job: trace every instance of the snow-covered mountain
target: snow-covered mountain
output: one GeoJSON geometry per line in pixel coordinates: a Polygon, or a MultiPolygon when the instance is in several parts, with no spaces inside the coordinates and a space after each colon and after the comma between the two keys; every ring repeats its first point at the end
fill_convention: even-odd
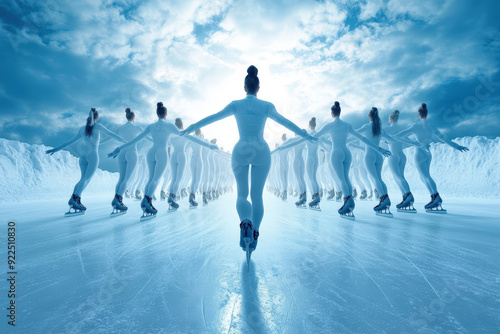
{"type": "MultiPolygon", "coordinates": [[[[0,138],[0,202],[5,202],[44,198],[69,198],[75,184],[80,179],[80,172],[77,158],[65,151],[61,151],[51,156],[44,153],[49,148],[43,145],[32,145],[16,141],[0,138]]],[[[433,144],[431,150],[433,157],[431,168],[431,174],[434,178],[443,197],[469,198],[473,197],[486,198],[500,198],[500,137],[493,139],[482,137],[465,137],[457,140],[459,144],[469,147],[470,151],[465,153],[461,153],[444,144],[433,144]]],[[[118,174],[105,171],[98,170],[82,197],[94,194],[113,196],[118,174]]],[[[428,196],[428,193],[420,179],[413,163],[414,148],[407,148],[406,152],[408,160],[406,170],[406,176],[413,193],[418,196],[428,196]]],[[[384,165],[383,177],[389,188],[389,193],[395,200],[399,198],[400,194],[387,165],[384,165]]]]}

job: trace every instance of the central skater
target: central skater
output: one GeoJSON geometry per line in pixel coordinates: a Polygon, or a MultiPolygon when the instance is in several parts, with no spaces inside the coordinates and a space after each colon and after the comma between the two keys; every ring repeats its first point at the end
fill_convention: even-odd
{"type": "Polygon", "coordinates": [[[240,138],[233,149],[231,163],[237,186],[237,198],[236,207],[240,220],[240,245],[247,253],[247,262],[251,253],[256,248],[259,235],[259,229],[264,214],[263,197],[263,190],[271,165],[271,156],[269,147],[263,136],[264,129],[267,118],[271,118],[278,123],[301,136],[313,140],[317,140],[310,136],[305,129],[301,129],[296,125],[278,113],[275,107],[272,103],[258,99],[257,94],[260,88],[257,68],[252,65],[247,69],[247,75],[244,82],[244,89],[247,94],[246,98],[230,102],[224,109],[189,126],[181,135],[188,134],[199,128],[233,115],[237,122],[240,138]],[[247,200],[249,193],[249,180],[250,164],[251,166],[251,184],[250,191],[251,203],[247,200]]]}

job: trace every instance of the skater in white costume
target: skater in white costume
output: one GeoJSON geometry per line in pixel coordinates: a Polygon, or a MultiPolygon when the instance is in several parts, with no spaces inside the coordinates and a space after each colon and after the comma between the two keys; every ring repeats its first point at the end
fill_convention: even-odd
{"type": "MultiPolygon", "coordinates": [[[[382,179],[381,175],[383,164],[383,156],[378,151],[373,149],[372,146],[366,146],[364,158],[365,167],[376,189],[380,192],[379,203],[374,209],[378,214],[383,214],[388,216],[392,216],[389,210],[391,203],[387,191],[386,185],[382,179]]],[[[391,142],[403,142],[412,145],[419,145],[419,144],[406,139],[392,136],[385,132],[381,125],[377,107],[373,107],[368,114],[369,122],[356,131],[366,136],[372,143],[378,147],[381,138],[385,138],[391,142]]]]}
{"type": "MultiPolygon", "coordinates": [[[[191,180],[189,200],[191,207],[197,207],[198,205],[195,199],[196,197],[196,193],[200,185],[204,166],[203,167],[202,152],[202,146],[198,145],[192,145],[192,152],[190,164],[191,176],[191,180]]],[[[195,135],[202,140],[202,134],[200,129],[195,130],[195,135]]]]}
{"type": "Polygon", "coordinates": [[[92,108],[87,119],[87,124],[79,129],[78,133],[69,141],[55,148],[46,151],[47,154],[52,154],[82,139],[84,140],[86,150],[79,160],[79,164],[81,172],[81,178],[74,188],[72,196],[68,202],[70,208],[74,209],[75,213],[82,213],[87,209],[81,202],[81,194],[92,178],[98,167],[99,161],[98,149],[101,137],[101,133],[108,135],[117,140],[126,143],[126,140],[108,129],[104,126],[98,123],[99,115],[95,108],[92,108]]]}
{"type": "MultiPolygon", "coordinates": [[[[137,167],[138,161],[138,156],[137,145],[133,145],[130,147],[121,151],[118,157],[119,169],[119,178],[115,190],[115,196],[111,204],[113,207],[113,214],[120,213],[124,213],[128,208],[123,203],[123,196],[137,167]]],[[[126,140],[130,141],[143,131],[141,127],[134,124],[135,120],[135,113],[130,108],[126,108],[125,112],[126,114],[127,123],[126,123],[117,129],[117,133],[126,140]]]]}
{"type": "Polygon", "coordinates": [[[182,134],[187,134],[197,129],[232,115],[236,118],[240,139],[233,148],[231,164],[237,184],[237,199],[236,208],[241,222],[240,227],[240,246],[247,251],[247,264],[250,252],[256,249],[260,225],[264,212],[262,193],[271,166],[271,156],[269,147],[263,137],[264,128],[267,118],[271,118],[288,129],[305,137],[310,137],[306,130],[302,130],[277,112],[273,104],[260,100],[256,96],[259,90],[259,80],[257,76],[257,68],[253,65],[248,68],[244,88],[247,94],[246,98],[232,102],[219,112],[207,117],[196,123],[189,126],[182,134]],[[250,191],[251,203],[247,200],[249,192],[249,179],[250,165],[251,167],[251,186],[250,191]]]}
{"type": "MultiPolygon", "coordinates": [[[[402,202],[396,205],[398,211],[417,212],[413,207],[414,198],[411,192],[410,187],[404,175],[404,172],[407,159],[403,149],[403,143],[396,141],[387,141],[391,155],[388,159],[388,164],[396,183],[401,191],[403,198],[402,202]]],[[[398,123],[400,111],[396,110],[390,114],[389,119],[390,126],[384,129],[386,133],[390,134],[392,136],[398,136],[396,135],[404,129],[398,123]]]]}
{"type": "Polygon", "coordinates": [[[335,101],[334,105],[331,108],[331,113],[334,120],[321,128],[314,136],[318,138],[324,136],[330,137],[332,144],[331,164],[340,183],[341,189],[344,195],[344,204],[338,211],[341,216],[352,216],[352,212],[354,208],[354,201],[352,197],[352,185],[349,178],[349,172],[352,159],[351,154],[347,146],[347,141],[348,135],[352,135],[370,147],[384,155],[389,156],[390,152],[381,148],[354,130],[350,124],[345,122],[340,119],[341,108],[339,102],[335,101]]]}
{"type": "MultiPolygon", "coordinates": [[[[280,192],[279,197],[284,201],[288,200],[287,199],[288,183],[289,165],[288,159],[289,151],[285,150],[277,150],[279,151],[278,155],[279,159],[280,173],[279,175],[280,179],[280,192]]],[[[287,137],[284,133],[281,138],[283,146],[287,142],[287,137]]]]}
{"type": "Polygon", "coordinates": [[[167,108],[163,106],[163,102],[157,102],[157,111],[158,121],[147,126],[145,130],[128,143],[116,148],[109,156],[115,157],[123,150],[130,146],[134,145],[150,134],[153,140],[153,145],[147,154],[147,161],[149,172],[149,179],[146,185],[143,199],[141,203],[141,207],[144,212],[144,217],[156,215],[157,211],[152,204],[152,198],[159,184],[160,180],[166,169],[168,160],[167,149],[168,141],[171,135],[179,135],[180,133],[175,125],[166,121],[167,113],[167,108]]]}
{"type": "Polygon", "coordinates": [[[417,147],[415,153],[415,163],[419,176],[431,195],[431,200],[425,207],[426,211],[445,213],[446,211],[441,208],[442,200],[438,192],[436,184],[430,174],[430,165],[432,160],[432,156],[429,147],[434,138],[437,138],[438,140],[447,144],[453,148],[462,152],[468,151],[468,148],[457,144],[443,136],[440,131],[427,120],[428,112],[427,105],[424,102],[418,110],[420,122],[415,123],[408,128],[398,133],[397,136],[408,136],[413,135],[417,141],[422,145],[417,147]]]}

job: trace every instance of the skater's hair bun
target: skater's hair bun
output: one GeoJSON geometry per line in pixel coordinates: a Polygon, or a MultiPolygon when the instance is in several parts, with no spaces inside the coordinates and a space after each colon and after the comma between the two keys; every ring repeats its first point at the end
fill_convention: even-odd
{"type": "Polygon", "coordinates": [[[389,119],[395,123],[398,121],[400,112],[398,111],[400,110],[395,110],[394,112],[390,114],[389,119]]]}
{"type": "Polygon", "coordinates": [[[99,115],[95,108],[91,108],[91,109],[88,116],[85,130],[85,134],[88,138],[89,137],[91,136],[93,131],[93,127],[97,118],[99,117],[99,115]]]}
{"type": "Polygon", "coordinates": [[[127,120],[130,121],[131,121],[135,118],[135,114],[130,108],[126,108],[125,111],[127,120]]]}
{"type": "Polygon", "coordinates": [[[175,125],[176,125],[178,129],[183,129],[183,123],[181,118],[176,118],[175,121],[175,125]]]}
{"type": "Polygon", "coordinates": [[[376,107],[372,107],[372,108],[369,113],[369,117],[371,118],[372,124],[372,134],[374,138],[379,136],[381,133],[381,125],[380,118],[378,114],[378,110],[376,107]]]}
{"type": "Polygon", "coordinates": [[[423,119],[427,118],[428,112],[427,107],[425,103],[422,103],[421,107],[418,110],[420,117],[423,119]]]}
{"type": "Polygon", "coordinates": [[[215,144],[217,143],[217,138],[216,140],[215,138],[211,140],[210,143],[215,144]]]}
{"type": "Polygon", "coordinates": [[[158,102],[157,105],[157,116],[160,118],[164,118],[167,113],[167,108],[163,106],[163,104],[162,102],[158,102]]]}
{"type": "Polygon", "coordinates": [[[286,133],[284,133],[281,138],[283,142],[284,141],[287,139],[286,133]]]}
{"type": "Polygon", "coordinates": [[[331,111],[334,117],[338,117],[340,115],[341,111],[340,103],[337,101],[335,101],[331,108],[331,111]]]}
{"type": "Polygon", "coordinates": [[[195,131],[195,135],[200,136],[201,134],[201,129],[196,129],[195,131]]]}
{"type": "Polygon", "coordinates": [[[316,126],[316,118],[314,117],[313,116],[309,122],[309,126],[312,127],[310,128],[314,130],[316,126]]]}
{"type": "Polygon", "coordinates": [[[253,65],[252,65],[248,67],[247,72],[247,76],[245,77],[245,81],[244,83],[248,94],[252,94],[252,95],[256,94],[260,84],[259,78],[257,77],[258,73],[258,69],[253,65]]]}

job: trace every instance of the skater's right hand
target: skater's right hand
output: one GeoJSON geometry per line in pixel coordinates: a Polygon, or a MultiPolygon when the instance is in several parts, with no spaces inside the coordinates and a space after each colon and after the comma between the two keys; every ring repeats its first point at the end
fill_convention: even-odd
{"type": "Polygon", "coordinates": [[[111,157],[116,158],[116,157],[120,152],[120,148],[116,148],[113,152],[108,154],[108,158],[111,157]]]}
{"type": "Polygon", "coordinates": [[[388,157],[392,155],[390,151],[384,149],[379,147],[379,152],[386,157],[388,157]]]}
{"type": "Polygon", "coordinates": [[[195,130],[193,126],[194,125],[191,125],[189,126],[184,130],[180,132],[180,135],[183,136],[188,134],[194,131],[195,130]]]}
{"type": "Polygon", "coordinates": [[[47,154],[53,155],[54,153],[58,151],[58,150],[54,148],[54,149],[47,150],[46,153],[47,154]]]}
{"type": "Polygon", "coordinates": [[[463,146],[457,145],[456,149],[462,152],[465,152],[470,150],[468,148],[463,146]]]}

